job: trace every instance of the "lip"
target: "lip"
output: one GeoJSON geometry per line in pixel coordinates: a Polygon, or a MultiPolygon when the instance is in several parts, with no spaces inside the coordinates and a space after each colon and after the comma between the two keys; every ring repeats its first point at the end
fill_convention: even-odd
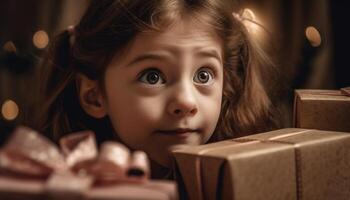
{"type": "Polygon", "coordinates": [[[183,138],[187,138],[190,134],[200,131],[197,129],[181,128],[177,128],[179,129],[163,130],[156,130],[155,132],[163,135],[174,136],[183,138]]]}

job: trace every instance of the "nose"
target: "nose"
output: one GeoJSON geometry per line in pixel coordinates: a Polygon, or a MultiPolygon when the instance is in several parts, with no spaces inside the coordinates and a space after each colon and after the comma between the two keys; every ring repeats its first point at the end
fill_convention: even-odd
{"type": "Polygon", "coordinates": [[[193,86],[184,84],[178,85],[178,86],[174,88],[173,94],[170,99],[167,110],[169,114],[176,117],[193,116],[198,112],[198,108],[194,90],[193,86]]]}

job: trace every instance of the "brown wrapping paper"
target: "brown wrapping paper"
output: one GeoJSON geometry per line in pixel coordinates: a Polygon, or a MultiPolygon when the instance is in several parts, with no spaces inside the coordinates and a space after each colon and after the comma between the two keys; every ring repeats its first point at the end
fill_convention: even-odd
{"type": "Polygon", "coordinates": [[[279,130],[216,143],[174,150],[176,175],[180,183],[181,195],[183,199],[231,199],[240,200],[247,199],[251,200],[258,199],[279,199],[283,200],[294,199],[320,200],[327,199],[348,199],[350,195],[350,133],[300,129],[283,129],[279,130]]]}
{"type": "Polygon", "coordinates": [[[340,131],[350,132],[350,94],[349,89],[345,88],[341,90],[295,90],[294,111],[294,126],[298,128],[317,129],[323,130],[340,131]]]}

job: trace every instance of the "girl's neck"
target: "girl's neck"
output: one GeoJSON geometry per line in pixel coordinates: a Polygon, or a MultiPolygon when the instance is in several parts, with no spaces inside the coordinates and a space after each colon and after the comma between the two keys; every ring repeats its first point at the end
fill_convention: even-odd
{"type": "Polygon", "coordinates": [[[155,162],[151,160],[150,159],[151,175],[151,179],[165,179],[169,180],[173,179],[172,170],[166,167],[162,166],[155,162]]]}

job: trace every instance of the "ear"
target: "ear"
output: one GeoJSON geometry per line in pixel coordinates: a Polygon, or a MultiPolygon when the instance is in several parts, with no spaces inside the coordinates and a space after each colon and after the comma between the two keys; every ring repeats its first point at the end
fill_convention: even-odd
{"type": "Polygon", "coordinates": [[[97,118],[101,118],[105,117],[107,113],[106,111],[106,107],[102,92],[99,88],[98,85],[97,81],[89,79],[88,77],[82,74],[77,74],[76,79],[76,83],[79,99],[80,104],[83,109],[86,113],[92,117],[97,118]]]}

